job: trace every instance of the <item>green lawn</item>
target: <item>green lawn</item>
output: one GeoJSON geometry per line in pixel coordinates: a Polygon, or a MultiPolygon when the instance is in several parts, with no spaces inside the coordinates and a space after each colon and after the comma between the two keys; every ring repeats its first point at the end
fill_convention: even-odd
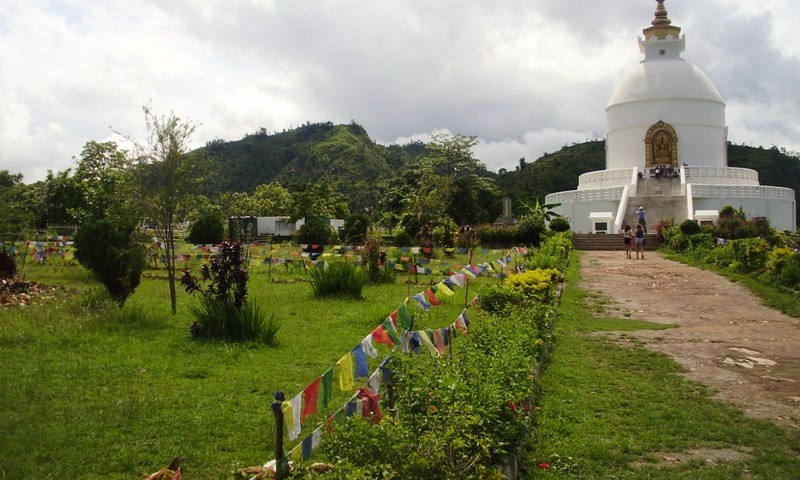
{"type": "Polygon", "coordinates": [[[594,299],[579,289],[578,251],[567,275],[568,286],[562,298],[552,361],[541,378],[542,396],[537,417],[537,426],[527,454],[532,460],[531,464],[544,464],[528,474],[532,478],[628,479],[800,479],[800,432],[779,427],[771,423],[749,418],[732,406],[713,400],[708,389],[681,376],[681,367],[664,355],[650,351],[634,341],[622,345],[601,332],[665,327],[631,320],[592,317],[594,299]],[[727,461],[708,461],[718,454],[737,454],[741,458],[727,461]],[[706,449],[709,453],[695,457],[680,457],[684,452],[706,449]]]}
{"type": "MultiPolygon", "coordinates": [[[[98,285],[81,267],[66,267],[58,262],[43,266],[28,263],[21,273],[29,280],[64,286],[58,297],[26,307],[0,309],[0,478],[32,478],[131,479],[165,466],[175,456],[185,456],[183,479],[229,479],[237,468],[261,464],[274,457],[274,422],[270,407],[275,390],[284,391],[290,399],[347,353],[408,296],[418,293],[442,275],[418,276],[419,284],[405,284],[416,277],[401,273],[394,285],[366,287],[363,300],[315,300],[302,271],[285,273],[280,267],[273,270],[269,283],[266,265],[258,264],[251,271],[250,293],[281,321],[278,347],[192,340],[188,329],[193,320],[188,306],[195,300],[180,290],[177,317],[169,313],[169,295],[162,271],[150,271],[122,311],[113,308],[97,310],[98,285]]],[[[424,312],[411,301],[417,328],[446,326],[453,322],[465,304],[482,286],[499,280],[481,276],[469,289],[459,288],[444,306],[424,312]]],[[[499,252],[486,252],[473,263],[499,258],[499,252]]],[[[451,262],[466,265],[465,255],[451,262]]],[[[347,396],[342,393],[334,400],[343,404],[347,396]]]]}

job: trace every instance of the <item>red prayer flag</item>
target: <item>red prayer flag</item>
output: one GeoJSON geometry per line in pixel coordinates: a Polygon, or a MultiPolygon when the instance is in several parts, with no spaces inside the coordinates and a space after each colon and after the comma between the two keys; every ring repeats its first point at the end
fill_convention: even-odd
{"type": "Polygon", "coordinates": [[[373,341],[379,343],[385,344],[390,346],[394,345],[394,343],[388,334],[384,329],[382,325],[379,325],[372,331],[373,341]]]}
{"type": "Polygon", "coordinates": [[[432,289],[428,288],[430,289],[424,290],[424,294],[426,298],[430,304],[436,306],[440,305],[441,302],[436,298],[435,294],[432,289]]]}
{"type": "Polygon", "coordinates": [[[303,393],[303,402],[301,418],[301,423],[305,422],[307,416],[311,414],[317,413],[317,405],[320,387],[320,378],[318,378],[308,386],[307,386],[303,393]]]}

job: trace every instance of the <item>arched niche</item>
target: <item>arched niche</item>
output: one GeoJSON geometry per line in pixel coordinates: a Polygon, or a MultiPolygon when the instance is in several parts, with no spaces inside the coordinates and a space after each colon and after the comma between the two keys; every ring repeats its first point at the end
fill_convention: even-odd
{"type": "Polygon", "coordinates": [[[662,121],[658,121],[648,129],[644,142],[645,142],[646,157],[645,166],[648,167],[660,165],[671,165],[674,167],[678,167],[678,138],[674,128],[670,125],[662,121]]]}

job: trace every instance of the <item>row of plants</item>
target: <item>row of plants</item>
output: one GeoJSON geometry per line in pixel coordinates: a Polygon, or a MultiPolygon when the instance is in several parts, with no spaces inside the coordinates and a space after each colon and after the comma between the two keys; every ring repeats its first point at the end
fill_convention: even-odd
{"type": "Polygon", "coordinates": [[[695,220],[687,220],[679,225],[664,225],[659,231],[663,239],[662,244],[671,251],[684,255],[696,261],[714,266],[721,269],[751,276],[766,284],[795,290],[800,282],[800,236],[787,232],[777,232],[761,219],[747,219],[742,211],[738,211],[729,206],[720,211],[719,221],[713,225],[699,225],[695,220]]]}
{"type": "MultiPolygon", "coordinates": [[[[291,478],[360,478],[379,479],[424,478],[429,479],[504,478],[515,463],[517,449],[529,435],[536,396],[534,376],[538,363],[545,358],[552,332],[555,293],[560,273],[558,269],[533,268],[511,276],[501,285],[482,288],[479,293],[478,311],[471,311],[469,334],[455,338],[448,355],[437,357],[425,355],[394,355],[390,361],[392,398],[391,412],[378,425],[353,416],[336,424],[321,444],[315,462],[326,462],[333,467],[322,475],[310,464],[295,465],[291,478]]],[[[563,266],[571,245],[569,232],[548,235],[538,252],[531,250],[519,263],[525,267],[533,267],[540,262],[563,266]],[[547,252],[560,257],[542,261],[547,252]]]]}

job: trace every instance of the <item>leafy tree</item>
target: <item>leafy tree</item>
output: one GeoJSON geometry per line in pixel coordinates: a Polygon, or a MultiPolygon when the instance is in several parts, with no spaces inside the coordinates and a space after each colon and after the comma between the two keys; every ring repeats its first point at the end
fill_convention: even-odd
{"type": "Polygon", "coordinates": [[[79,183],[71,173],[71,168],[56,174],[49,170],[44,183],[44,207],[37,221],[37,228],[45,228],[49,225],[70,225],[78,223],[77,212],[85,208],[85,202],[83,192],[79,183]]]}
{"type": "Polygon", "coordinates": [[[292,196],[287,189],[277,182],[270,182],[272,183],[258,185],[250,199],[251,215],[256,216],[290,216],[293,210],[293,201],[292,196]]]}
{"type": "Polygon", "coordinates": [[[146,264],[145,249],[137,236],[136,225],[105,219],[87,221],[80,228],[75,237],[75,256],[78,261],[95,275],[103,284],[110,295],[121,307],[139,284],[142,272],[146,264]]]}
{"type": "Polygon", "coordinates": [[[330,184],[326,182],[320,183],[309,183],[294,185],[291,192],[292,202],[292,212],[290,217],[292,221],[310,217],[346,218],[349,214],[348,201],[344,195],[334,190],[330,184]]]}
{"type": "Polygon", "coordinates": [[[22,174],[10,174],[8,170],[0,170],[0,206],[0,233],[15,234],[25,228],[33,226],[35,219],[35,208],[38,197],[35,193],[36,187],[22,184],[22,174]]]}
{"type": "Polygon", "coordinates": [[[175,283],[175,226],[186,218],[189,208],[189,200],[203,180],[205,171],[204,157],[187,153],[190,138],[196,129],[197,124],[183,121],[173,113],[156,117],[148,105],[143,108],[147,130],[147,137],[143,144],[131,138],[136,148],[140,186],[145,198],[145,215],[153,224],[167,270],[172,314],[177,314],[177,301],[175,283]]]}
{"type": "Polygon", "coordinates": [[[125,153],[119,150],[116,142],[102,142],[90,141],[85,144],[79,159],[75,159],[78,165],[72,178],[82,195],[82,202],[71,209],[72,215],[80,222],[91,219],[134,217],[135,223],[139,223],[135,211],[137,204],[133,200],[137,197],[133,190],[134,186],[131,175],[131,164],[125,153]]]}

